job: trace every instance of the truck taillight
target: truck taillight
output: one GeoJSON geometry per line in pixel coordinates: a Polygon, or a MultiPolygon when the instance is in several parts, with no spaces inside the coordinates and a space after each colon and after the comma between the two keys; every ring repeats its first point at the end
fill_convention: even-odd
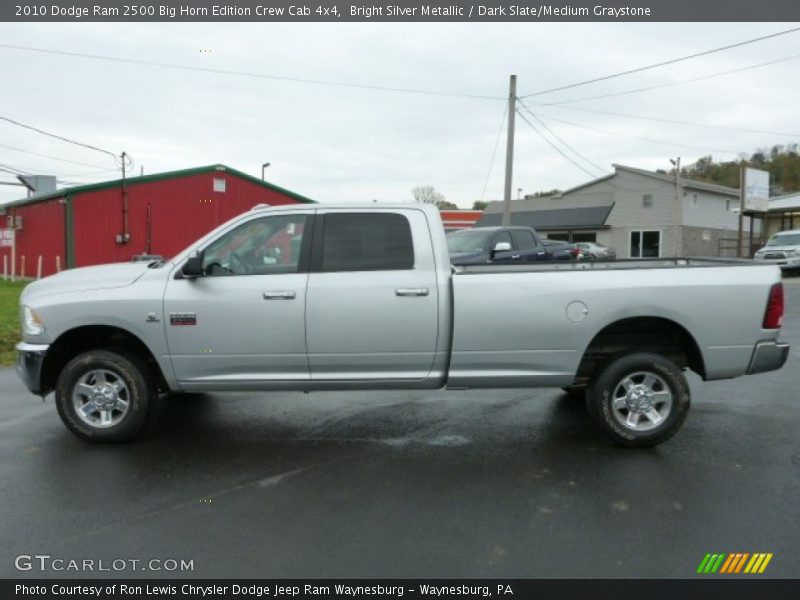
{"type": "Polygon", "coordinates": [[[765,329],[779,329],[782,324],[782,320],[784,312],[784,293],[782,283],[776,283],[770,289],[768,300],[762,327],[765,329]]]}

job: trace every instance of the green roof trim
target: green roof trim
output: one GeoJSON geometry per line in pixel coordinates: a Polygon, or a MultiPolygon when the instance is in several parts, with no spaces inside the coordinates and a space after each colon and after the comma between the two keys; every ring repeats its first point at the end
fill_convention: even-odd
{"type": "MultiPolygon", "coordinates": [[[[125,178],[126,187],[139,184],[190,176],[203,173],[228,173],[272,191],[278,192],[294,199],[301,203],[317,203],[311,199],[238,170],[221,164],[217,164],[199,167],[158,173],[156,174],[125,178]]],[[[107,181],[61,189],[49,193],[13,201],[0,205],[3,208],[28,205],[56,198],[82,193],[118,187],[122,185],[122,179],[107,181]]]]}

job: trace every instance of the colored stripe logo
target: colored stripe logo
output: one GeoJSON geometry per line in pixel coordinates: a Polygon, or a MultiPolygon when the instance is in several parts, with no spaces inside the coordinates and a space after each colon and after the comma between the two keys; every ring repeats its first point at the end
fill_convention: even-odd
{"type": "Polygon", "coordinates": [[[773,557],[773,553],[718,553],[712,554],[710,553],[705,555],[698,567],[696,572],[700,574],[763,574],[773,557]]]}

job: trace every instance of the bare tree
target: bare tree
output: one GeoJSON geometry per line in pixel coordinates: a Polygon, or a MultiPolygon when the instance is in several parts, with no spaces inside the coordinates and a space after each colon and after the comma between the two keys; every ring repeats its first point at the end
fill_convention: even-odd
{"type": "Polygon", "coordinates": [[[416,202],[428,204],[437,204],[445,201],[444,195],[436,191],[432,185],[416,186],[412,190],[412,194],[416,202]]]}

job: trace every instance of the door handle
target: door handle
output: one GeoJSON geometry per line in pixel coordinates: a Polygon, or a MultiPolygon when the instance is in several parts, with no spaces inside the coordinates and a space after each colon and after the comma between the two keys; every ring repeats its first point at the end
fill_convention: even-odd
{"type": "Polygon", "coordinates": [[[295,291],[265,291],[263,294],[263,298],[266,300],[286,300],[293,299],[297,296],[295,291]]]}
{"type": "Polygon", "coordinates": [[[429,292],[428,288],[399,288],[395,290],[396,296],[428,296],[429,292]]]}

